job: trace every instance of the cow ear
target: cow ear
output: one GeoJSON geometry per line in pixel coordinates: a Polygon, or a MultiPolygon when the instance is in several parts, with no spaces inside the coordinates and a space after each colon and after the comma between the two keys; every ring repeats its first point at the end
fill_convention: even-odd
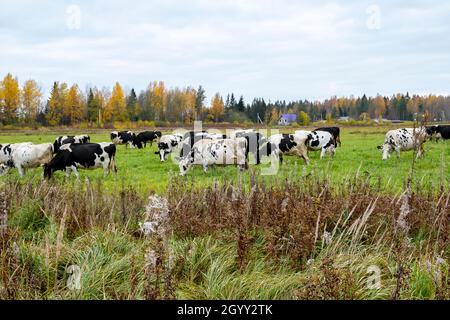
{"type": "Polygon", "coordinates": [[[377,146],[377,149],[381,150],[382,148],[382,146],[377,146]]]}

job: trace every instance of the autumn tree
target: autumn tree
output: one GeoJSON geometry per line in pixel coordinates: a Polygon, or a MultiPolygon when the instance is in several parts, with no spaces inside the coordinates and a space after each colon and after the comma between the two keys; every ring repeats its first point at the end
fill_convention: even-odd
{"type": "Polygon", "coordinates": [[[105,121],[113,122],[116,121],[125,121],[127,118],[126,102],[124,93],[122,88],[117,81],[112,91],[107,103],[105,107],[104,114],[103,116],[105,121]]]}
{"type": "Polygon", "coordinates": [[[210,113],[213,118],[215,122],[218,122],[219,120],[224,114],[225,109],[224,108],[224,103],[222,98],[219,93],[216,93],[212,99],[210,113]]]}
{"type": "Polygon", "coordinates": [[[42,93],[40,88],[36,81],[32,80],[28,80],[23,84],[22,93],[21,91],[22,97],[22,102],[21,115],[28,123],[33,123],[37,120],[37,116],[40,110],[39,111],[42,101],[42,93]]]}
{"type": "Polygon", "coordinates": [[[64,109],[65,102],[67,94],[67,84],[63,83],[59,84],[55,81],[50,94],[50,97],[47,102],[47,108],[46,117],[47,121],[51,126],[55,126],[61,124],[63,119],[64,109]]]}
{"type": "Polygon", "coordinates": [[[299,123],[300,125],[307,126],[310,122],[310,118],[308,114],[304,111],[300,111],[299,116],[299,123]]]}
{"type": "Polygon", "coordinates": [[[377,118],[381,119],[384,114],[386,111],[386,104],[384,99],[381,95],[377,95],[370,103],[370,108],[369,106],[370,114],[371,114],[375,116],[377,118]]]}
{"type": "Polygon", "coordinates": [[[17,121],[17,112],[19,108],[20,104],[20,90],[17,78],[14,78],[9,72],[1,82],[0,85],[1,98],[0,103],[0,120],[5,123],[11,123],[17,121]]]}
{"type": "Polygon", "coordinates": [[[66,98],[64,102],[63,112],[63,116],[67,124],[71,124],[80,123],[85,117],[85,106],[82,95],[78,87],[79,86],[75,84],[70,87],[67,93],[66,98]]]}

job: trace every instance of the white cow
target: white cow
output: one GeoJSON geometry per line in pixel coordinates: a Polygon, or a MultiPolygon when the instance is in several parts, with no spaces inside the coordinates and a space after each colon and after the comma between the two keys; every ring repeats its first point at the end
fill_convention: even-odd
{"type": "Polygon", "coordinates": [[[246,155],[247,145],[247,140],[244,138],[238,138],[234,139],[226,139],[214,140],[206,139],[196,142],[193,147],[190,153],[179,159],[180,176],[184,176],[188,170],[193,165],[202,165],[205,173],[207,172],[209,165],[238,165],[242,169],[247,168],[247,159],[246,155]]]}
{"type": "Polygon", "coordinates": [[[31,168],[36,168],[42,165],[44,165],[50,162],[52,158],[53,154],[53,145],[49,143],[35,145],[31,144],[27,144],[19,146],[12,151],[10,161],[8,162],[8,166],[17,168],[20,176],[24,176],[26,169],[31,168]]]}
{"type": "Polygon", "coordinates": [[[328,132],[324,131],[311,131],[307,136],[306,145],[308,148],[308,150],[317,151],[321,151],[320,159],[324,158],[327,151],[333,158],[336,151],[335,147],[336,143],[332,134],[328,132]]]}
{"type": "Polygon", "coordinates": [[[429,131],[424,128],[404,128],[402,129],[398,129],[387,132],[383,146],[378,146],[378,149],[382,150],[382,159],[386,160],[390,157],[392,152],[395,151],[398,159],[401,151],[417,150],[416,159],[424,156],[424,152],[423,145],[426,139],[430,137],[429,131]]]}
{"type": "Polygon", "coordinates": [[[26,145],[30,145],[33,143],[29,142],[24,142],[26,143],[20,143],[0,145],[0,164],[5,164],[9,161],[11,160],[11,156],[12,152],[18,148],[18,147],[26,145]]]}

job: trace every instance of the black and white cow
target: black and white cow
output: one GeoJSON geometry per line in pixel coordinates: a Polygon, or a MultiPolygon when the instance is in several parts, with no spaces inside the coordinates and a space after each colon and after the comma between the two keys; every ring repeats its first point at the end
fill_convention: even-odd
{"type": "Polygon", "coordinates": [[[443,140],[449,140],[450,138],[450,125],[434,125],[436,126],[427,127],[427,129],[431,131],[432,138],[434,138],[436,142],[437,141],[442,139],[443,140]]]}
{"type": "Polygon", "coordinates": [[[62,145],[67,144],[71,144],[75,143],[76,144],[80,144],[89,143],[90,141],[90,136],[88,135],[78,135],[76,136],[61,136],[55,139],[55,141],[53,145],[55,154],[58,151],[62,145]]]}
{"type": "Polygon", "coordinates": [[[188,170],[193,165],[202,165],[205,173],[207,172],[209,165],[238,165],[241,170],[247,168],[246,149],[247,151],[247,140],[244,138],[238,138],[234,139],[218,139],[220,140],[204,139],[196,142],[192,148],[191,152],[179,159],[180,176],[184,176],[188,170]]]}
{"type": "Polygon", "coordinates": [[[340,147],[341,146],[340,133],[340,128],[338,127],[321,127],[323,128],[318,128],[313,131],[322,131],[329,132],[333,137],[335,142],[335,146],[336,148],[338,143],[340,147]]]}
{"type": "Polygon", "coordinates": [[[7,162],[11,160],[11,155],[14,150],[21,146],[26,145],[30,145],[33,143],[29,142],[24,142],[26,143],[5,144],[0,144],[0,164],[4,164],[9,163],[7,162]]]}
{"type": "Polygon", "coordinates": [[[77,168],[93,169],[98,168],[103,168],[105,177],[111,170],[115,173],[117,170],[115,164],[116,145],[108,142],[103,143],[71,144],[63,145],[50,162],[44,166],[44,177],[49,179],[55,171],[61,170],[65,170],[67,178],[70,176],[72,170],[78,179],[79,175],[77,168]]]}
{"type": "Polygon", "coordinates": [[[167,135],[163,135],[160,139],[158,145],[158,149],[160,149],[154,153],[160,155],[160,161],[163,162],[166,160],[166,155],[171,153],[172,152],[181,150],[183,138],[182,134],[175,133],[177,134],[167,135]]]}
{"type": "Polygon", "coordinates": [[[180,157],[184,157],[183,156],[188,154],[192,149],[193,145],[199,141],[205,139],[213,140],[226,139],[227,137],[226,135],[217,133],[209,133],[205,131],[199,132],[190,131],[190,132],[185,133],[183,137],[182,146],[180,152],[180,157]]]}
{"type": "Polygon", "coordinates": [[[327,151],[333,158],[336,150],[336,143],[333,136],[330,132],[324,131],[313,131],[308,134],[307,138],[306,143],[308,150],[317,151],[321,151],[320,159],[324,158],[327,151]]]}
{"type": "Polygon", "coordinates": [[[388,131],[385,137],[385,141],[383,145],[376,147],[382,151],[382,160],[386,160],[390,157],[392,152],[395,151],[398,159],[400,156],[400,152],[403,151],[416,150],[417,152],[416,158],[424,156],[424,150],[423,145],[427,139],[431,137],[431,131],[427,128],[405,128],[388,131]]]}
{"type": "Polygon", "coordinates": [[[279,159],[280,164],[284,163],[283,162],[283,154],[293,154],[303,158],[306,164],[309,164],[309,156],[308,158],[306,143],[307,137],[306,135],[292,134],[276,134],[269,137],[267,142],[260,150],[260,154],[263,156],[270,156],[279,159]]]}
{"type": "Polygon", "coordinates": [[[258,132],[239,132],[235,134],[236,139],[237,138],[245,138],[247,141],[247,146],[246,155],[252,154],[254,159],[254,163],[258,166],[261,162],[261,156],[260,152],[261,146],[263,146],[267,141],[266,137],[262,134],[258,132]]]}
{"type": "Polygon", "coordinates": [[[117,132],[119,131],[113,131],[110,136],[111,140],[114,144],[119,145],[125,144],[126,146],[130,145],[130,148],[135,148],[136,146],[139,150],[143,148],[142,143],[138,140],[136,135],[134,132],[130,131],[123,131],[117,132]]]}
{"type": "Polygon", "coordinates": [[[11,150],[8,161],[5,163],[10,169],[15,167],[18,171],[20,176],[25,176],[25,170],[31,168],[36,168],[46,164],[52,159],[53,153],[53,145],[49,143],[39,144],[35,145],[30,143],[23,143],[15,145],[11,150]]]}
{"type": "Polygon", "coordinates": [[[154,141],[158,142],[162,135],[163,134],[159,131],[145,131],[143,132],[142,132],[137,135],[137,140],[143,145],[144,149],[149,141],[150,145],[151,147],[154,141]]]}

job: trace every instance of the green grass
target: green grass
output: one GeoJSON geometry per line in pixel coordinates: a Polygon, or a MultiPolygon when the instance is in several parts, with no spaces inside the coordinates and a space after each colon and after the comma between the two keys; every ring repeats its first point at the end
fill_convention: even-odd
{"type": "MultiPolygon", "coordinates": [[[[368,176],[372,184],[380,184],[385,191],[397,192],[402,188],[411,168],[413,152],[403,152],[400,159],[396,159],[395,154],[386,162],[381,161],[381,152],[375,148],[383,143],[385,133],[389,128],[363,127],[342,128],[342,147],[337,150],[336,157],[332,160],[327,157],[324,161],[319,159],[319,152],[310,152],[311,164],[306,167],[301,159],[291,156],[287,156],[285,163],[280,169],[278,174],[274,176],[265,176],[265,181],[269,183],[276,183],[288,176],[308,174],[314,172],[328,176],[334,182],[339,182],[354,175],[359,169],[360,174],[368,176]]],[[[154,154],[158,147],[154,146],[142,150],[125,148],[125,146],[118,146],[116,163],[119,171],[117,175],[104,178],[102,170],[81,170],[81,178],[88,177],[92,180],[101,179],[107,189],[112,191],[120,188],[122,184],[131,185],[140,192],[154,191],[160,193],[165,191],[171,175],[178,176],[178,166],[171,161],[160,163],[158,155],[154,154]]],[[[417,161],[415,178],[426,186],[437,185],[450,180],[450,172],[448,165],[450,158],[450,141],[437,143],[427,141],[425,148],[427,152],[425,158],[417,161]]],[[[188,179],[192,179],[195,184],[207,185],[217,181],[237,179],[238,173],[237,167],[231,166],[225,167],[212,167],[206,175],[199,166],[190,170],[187,175],[188,179]]],[[[53,142],[57,135],[73,133],[67,131],[55,133],[42,132],[26,133],[20,133],[0,132],[0,144],[5,143],[29,142],[38,143],[53,142]]],[[[91,142],[98,142],[109,141],[109,130],[91,134],[91,142]]],[[[38,180],[42,178],[42,169],[34,169],[27,172],[25,179],[34,179],[38,180]]],[[[56,175],[57,180],[64,181],[64,173],[59,171],[56,175]]],[[[243,173],[244,182],[249,177],[248,173],[243,173]]],[[[253,166],[256,172],[260,172],[261,168],[253,166]]],[[[18,176],[17,171],[9,174],[18,176]]],[[[74,176],[70,180],[76,180],[74,176]]]]}

